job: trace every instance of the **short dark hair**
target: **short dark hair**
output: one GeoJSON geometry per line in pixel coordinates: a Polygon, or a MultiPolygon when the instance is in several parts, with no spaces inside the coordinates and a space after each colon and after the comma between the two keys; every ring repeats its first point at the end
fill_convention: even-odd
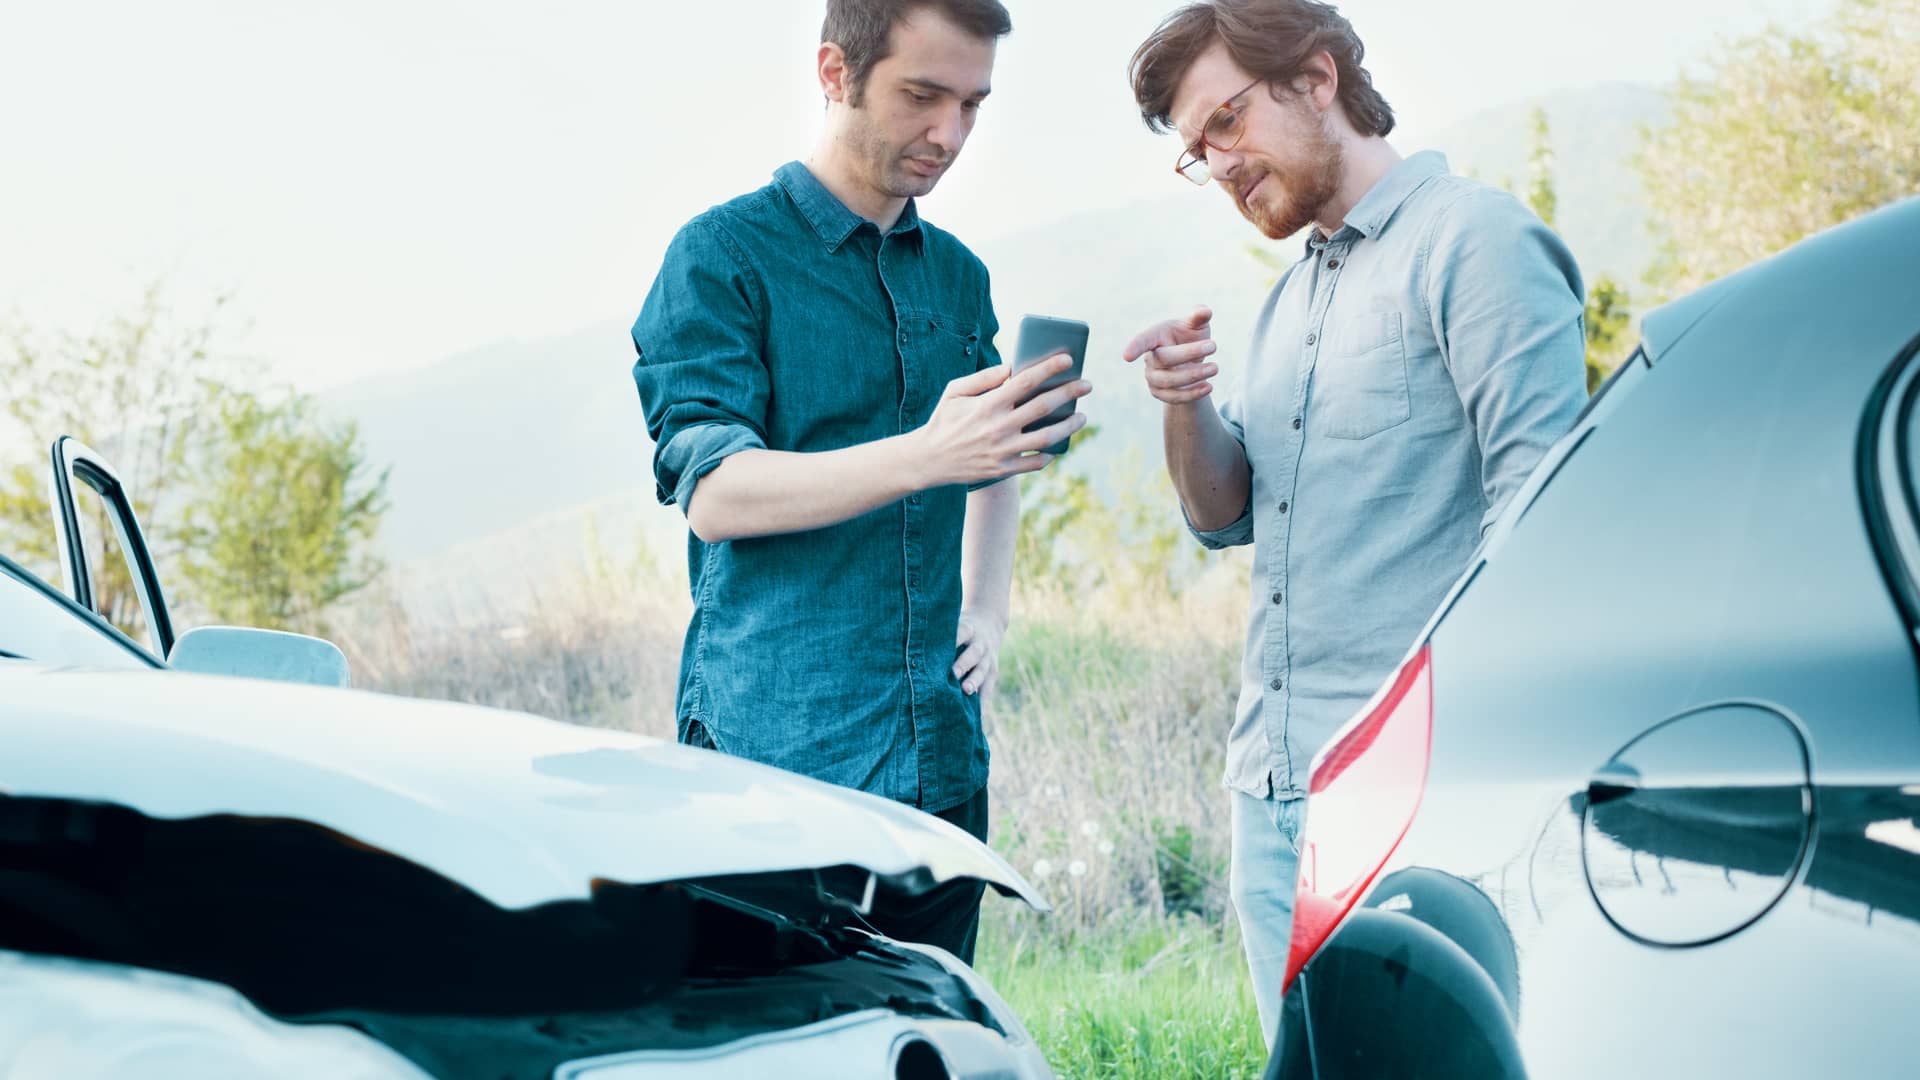
{"type": "Polygon", "coordinates": [[[1377,91],[1362,63],[1365,48],[1350,24],[1331,4],[1305,0],[1198,0],[1168,17],[1136,51],[1129,66],[1133,91],[1147,126],[1157,132],[1171,131],[1174,90],[1196,59],[1217,41],[1223,42],[1234,62],[1248,73],[1274,84],[1292,83],[1310,58],[1324,50],[1333,57],[1338,76],[1337,98],[1351,124],[1363,134],[1386,136],[1394,126],[1393,110],[1377,91]]]}
{"type": "Polygon", "coordinates": [[[961,30],[981,40],[996,41],[1013,30],[1008,10],[997,0],[828,0],[820,40],[840,45],[850,77],[850,103],[857,106],[863,96],[866,79],[874,66],[891,54],[891,29],[919,11],[932,9],[961,30]]]}

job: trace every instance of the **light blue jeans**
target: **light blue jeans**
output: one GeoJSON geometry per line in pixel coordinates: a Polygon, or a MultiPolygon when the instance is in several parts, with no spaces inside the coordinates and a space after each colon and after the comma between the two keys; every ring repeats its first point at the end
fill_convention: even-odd
{"type": "Polygon", "coordinates": [[[1300,845],[1305,821],[1306,799],[1262,799],[1233,790],[1230,895],[1241,926],[1261,1028],[1270,1050],[1276,1038],[1281,997],[1280,992],[1288,955],[1300,845]]]}

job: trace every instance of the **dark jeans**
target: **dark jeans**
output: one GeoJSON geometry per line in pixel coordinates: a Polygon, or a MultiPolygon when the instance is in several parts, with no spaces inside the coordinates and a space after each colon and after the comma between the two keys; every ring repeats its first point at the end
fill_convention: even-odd
{"type": "MultiPolygon", "coordinates": [[[[866,918],[873,928],[891,939],[934,945],[953,953],[970,966],[973,962],[984,883],[973,879],[956,879],[915,897],[880,889],[866,918]]],[[[985,843],[987,839],[989,813],[988,790],[984,787],[964,803],[935,814],[985,843]]],[[[682,742],[695,747],[718,750],[710,734],[699,721],[683,720],[682,742]]]]}
{"type": "MultiPolygon", "coordinates": [[[[976,879],[955,879],[918,896],[878,892],[867,920],[880,932],[893,939],[934,945],[951,952],[970,966],[973,962],[984,884],[976,879]]],[[[985,843],[988,829],[988,795],[985,786],[967,801],[935,815],[957,826],[985,843]]]]}

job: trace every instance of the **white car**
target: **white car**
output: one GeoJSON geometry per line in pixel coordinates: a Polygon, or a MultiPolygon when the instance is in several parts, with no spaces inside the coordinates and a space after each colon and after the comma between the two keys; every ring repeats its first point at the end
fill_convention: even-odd
{"type": "Polygon", "coordinates": [[[242,629],[194,630],[176,642],[134,518],[110,467],[65,439],[54,447],[54,501],[70,597],[0,556],[0,1076],[92,1077],[563,1078],[1050,1077],[1035,1043],[993,989],[950,953],[874,935],[860,919],[877,894],[975,877],[1044,911],[1046,903],[1000,858],[960,829],[908,807],[715,753],[518,714],[283,681],[345,682],[339,651],[316,639],[242,629]],[[99,492],[115,515],[156,639],[139,645],[91,613],[73,495],[79,483],[99,492]]]}

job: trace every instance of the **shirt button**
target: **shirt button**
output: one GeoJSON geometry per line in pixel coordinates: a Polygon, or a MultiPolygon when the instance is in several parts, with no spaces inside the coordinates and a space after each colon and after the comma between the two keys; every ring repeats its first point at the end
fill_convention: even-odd
{"type": "Polygon", "coordinates": [[[1306,345],[1310,347],[1316,343],[1317,339],[1317,335],[1311,332],[1306,339],[1306,345]]]}
{"type": "Polygon", "coordinates": [[[1284,514],[1288,512],[1290,503],[1283,501],[1278,504],[1278,512],[1284,514]]]}
{"type": "Polygon", "coordinates": [[[1278,591],[1277,591],[1272,594],[1271,599],[1272,603],[1276,605],[1281,604],[1283,600],[1283,593],[1278,591]]]}
{"type": "Polygon", "coordinates": [[[1271,681],[1270,686],[1272,690],[1277,691],[1281,690],[1283,687],[1283,680],[1276,677],[1271,681]]]}
{"type": "Polygon", "coordinates": [[[1336,258],[1328,261],[1327,265],[1329,269],[1337,269],[1340,265],[1340,260],[1336,258]]]}
{"type": "Polygon", "coordinates": [[[1302,427],[1302,419],[1297,417],[1292,420],[1292,428],[1299,431],[1302,427]]]}

